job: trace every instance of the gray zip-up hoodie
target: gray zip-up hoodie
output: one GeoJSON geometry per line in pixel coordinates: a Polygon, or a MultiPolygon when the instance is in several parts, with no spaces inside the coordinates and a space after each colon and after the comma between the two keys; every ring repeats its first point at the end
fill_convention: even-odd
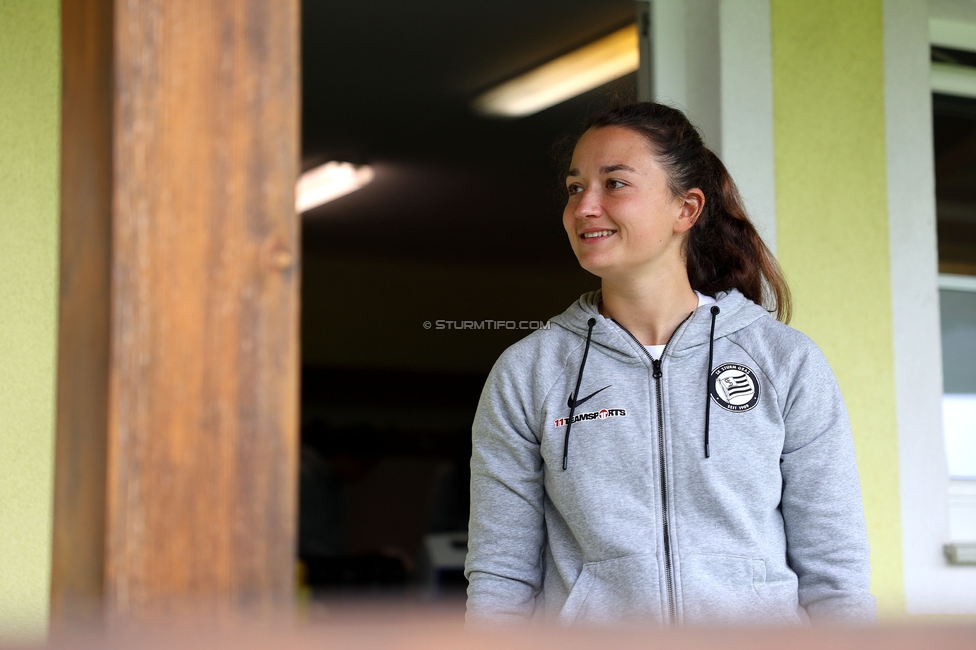
{"type": "Polygon", "coordinates": [[[869,554],[850,425],[838,386],[822,353],[807,337],[772,318],[736,290],[716,296],[717,304],[700,306],[675,332],[658,363],[628,331],[598,313],[599,292],[587,294],[551,323],[506,350],[490,372],[474,421],[467,579],[469,621],[501,621],[534,617],[566,622],[648,621],[663,624],[792,623],[807,620],[872,621],[876,605],[869,591],[869,554]]]}

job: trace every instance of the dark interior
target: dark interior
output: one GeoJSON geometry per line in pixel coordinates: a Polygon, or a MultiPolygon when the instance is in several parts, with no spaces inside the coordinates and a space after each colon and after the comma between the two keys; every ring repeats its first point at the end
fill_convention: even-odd
{"type": "MultiPolygon", "coordinates": [[[[630,1],[569,0],[565,2],[500,0],[486,5],[432,0],[417,4],[372,0],[351,5],[307,0],[303,8],[303,155],[306,168],[330,159],[372,163],[378,175],[371,187],[307,213],[303,227],[306,255],[349,254],[410,260],[425,259],[451,263],[573,267],[576,262],[562,238],[556,190],[558,180],[552,160],[553,145],[560,136],[573,134],[591,107],[605,103],[608,89],[602,88],[532,116],[515,120],[487,120],[472,113],[468,103],[483,90],[634,21],[635,9],[630,1]]],[[[634,78],[618,84],[622,92],[633,94],[634,78]]]]}
{"type": "Polygon", "coordinates": [[[467,521],[470,426],[484,380],[495,359],[507,346],[531,332],[526,329],[455,329],[463,321],[545,322],[599,282],[579,268],[562,231],[558,144],[577,133],[586,116],[614,101],[634,98],[634,74],[526,118],[501,120],[477,116],[468,106],[481,91],[634,21],[636,8],[630,0],[504,0],[483,4],[430,0],[419,4],[377,0],[352,3],[306,0],[303,4],[303,168],[308,169],[331,159],[374,165],[376,179],[366,187],[303,215],[302,374],[302,469],[299,553],[305,567],[305,581],[315,597],[366,593],[435,600],[461,595],[464,583],[456,565],[436,567],[425,541],[443,533],[461,553],[467,521]]]}
{"type": "MultiPolygon", "coordinates": [[[[972,275],[976,275],[976,99],[935,94],[933,98],[933,130],[935,165],[939,262],[940,272],[972,275]]],[[[976,53],[952,50],[945,48],[933,48],[932,61],[976,67],[976,53]]]]}

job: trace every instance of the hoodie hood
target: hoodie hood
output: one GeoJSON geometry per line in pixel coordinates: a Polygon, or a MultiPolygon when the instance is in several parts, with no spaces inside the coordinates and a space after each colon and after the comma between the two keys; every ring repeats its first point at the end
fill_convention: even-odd
{"type": "MultiPolygon", "coordinates": [[[[715,319],[714,338],[723,338],[749,326],[760,318],[769,317],[768,312],[748,299],[735,288],[727,292],[720,292],[715,296],[716,303],[702,306],[693,311],[689,318],[677,328],[670,342],[669,353],[673,356],[681,356],[686,351],[709,342],[712,320],[711,307],[716,306],[720,309],[715,319]]],[[[599,290],[584,294],[563,313],[551,319],[552,323],[586,339],[588,332],[588,321],[592,318],[597,319],[592,334],[593,343],[625,357],[633,357],[635,353],[641,353],[637,343],[622,327],[599,313],[599,306],[603,293],[599,290]]]]}
{"type": "MultiPolygon", "coordinates": [[[[699,346],[708,344],[708,361],[703,373],[704,415],[703,449],[705,458],[710,458],[710,420],[709,377],[712,369],[715,338],[723,338],[740,330],[769,315],[763,309],[744,297],[738,290],[718,293],[715,303],[698,307],[673,333],[666,348],[672,357],[679,358],[699,346]]],[[[599,306],[602,295],[599,290],[584,295],[565,312],[553,320],[558,325],[585,338],[585,346],[574,390],[568,401],[570,424],[566,426],[562,463],[563,470],[567,469],[571,425],[579,397],[586,361],[591,345],[602,346],[624,363],[631,363],[636,354],[636,363],[652,362],[654,378],[660,378],[662,360],[652,360],[636,339],[617,323],[600,315],[599,306]]]]}

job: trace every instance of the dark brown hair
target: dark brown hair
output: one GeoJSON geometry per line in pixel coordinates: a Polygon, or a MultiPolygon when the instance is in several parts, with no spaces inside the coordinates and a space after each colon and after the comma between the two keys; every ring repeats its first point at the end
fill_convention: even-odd
{"type": "Polygon", "coordinates": [[[700,189],[705,197],[703,209],[694,226],[689,230],[684,251],[691,288],[708,295],[736,288],[752,301],[765,307],[784,323],[789,322],[792,309],[790,291],[779,266],[746,214],[739,192],[723,163],[705,146],[701,135],[681,111],[659,103],[641,102],[614,108],[590,120],[583,131],[614,126],[630,129],[646,138],[658,162],[667,174],[669,189],[676,198],[694,187],[700,189]]]}

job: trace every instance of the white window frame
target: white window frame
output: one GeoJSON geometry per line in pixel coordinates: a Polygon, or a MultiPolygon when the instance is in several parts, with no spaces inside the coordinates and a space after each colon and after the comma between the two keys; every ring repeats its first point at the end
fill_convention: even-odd
{"type": "MultiPolygon", "coordinates": [[[[942,361],[932,128],[932,105],[931,26],[938,43],[941,28],[929,18],[946,19],[938,13],[939,0],[924,3],[884,0],[886,145],[888,176],[889,241],[897,406],[903,570],[907,613],[921,615],[976,614],[976,566],[951,565],[943,549],[949,540],[949,480],[942,421],[942,361]]],[[[976,17],[962,21],[976,25],[976,17]]]]}
{"type": "MultiPolygon", "coordinates": [[[[949,523],[948,538],[945,550],[950,563],[971,563],[976,562],[976,528],[976,479],[952,477],[950,475],[948,491],[948,517],[949,523]]],[[[952,274],[939,274],[938,283],[940,291],[945,290],[972,293],[976,294],[976,276],[952,274]]]]}

